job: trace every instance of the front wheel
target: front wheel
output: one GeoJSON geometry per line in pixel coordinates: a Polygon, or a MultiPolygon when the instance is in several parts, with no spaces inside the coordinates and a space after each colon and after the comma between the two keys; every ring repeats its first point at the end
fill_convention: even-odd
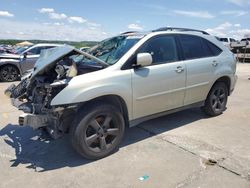
{"type": "Polygon", "coordinates": [[[107,104],[95,104],[81,111],[77,115],[77,119],[75,124],[72,128],[71,133],[71,138],[72,144],[76,151],[84,157],[88,159],[99,159],[104,157],[110,154],[115,151],[122,140],[124,134],[125,128],[125,124],[124,119],[120,111],[115,107],[111,105],[107,104]]]}
{"type": "Polygon", "coordinates": [[[215,84],[210,91],[205,102],[205,104],[203,108],[202,108],[205,113],[210,116],[216,116],[222,114],[222,112],[226,110],[226,106],[228,97],[228,89],[225,83],[221,82],[219,82],[215,84]]]}

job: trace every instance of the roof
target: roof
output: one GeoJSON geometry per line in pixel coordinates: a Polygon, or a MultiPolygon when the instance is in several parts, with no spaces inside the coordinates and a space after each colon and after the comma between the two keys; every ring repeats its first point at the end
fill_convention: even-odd
{"type": "Polygon", "coordinates": [[[144,35],[146,34],[158,32],[165,32],[163,31],[168,32],[191,32],[200,33],[205,35],[209,35],[210,34],[206,32],[206,31],[194,29],[187,28],[171,27],[164,27],[160,28],[153,30],[149,32],[144,32],[130,31],[119,34],[122,35],[137,35],[144,34],[144,35]]]}
{"type": "Polygon", "coordinates": [[[195,29],[185,28],[171,27],[164,27],[162,28],[158,28],[160,29],[153,30],[153,32],[164,31],[171,31],[186,32],[198,32],[206,35],[210,35],[205,31],[195,29]]]}
{"type": "Polygon", "coordinates": [[[62,46],[64,44],[60,44],[46,43],[40,43],[38,44],[33,45],[36,46],[62,46]]]}

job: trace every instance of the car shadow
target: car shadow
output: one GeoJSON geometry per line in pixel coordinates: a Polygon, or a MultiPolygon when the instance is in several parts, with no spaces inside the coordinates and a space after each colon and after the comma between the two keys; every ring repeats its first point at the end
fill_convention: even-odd
{"type": "MultiPolygon", "coordinates": [[[[46,171],[53,170],[65,167],[75,167],[89,163],[94,161],[84,159],[80,155],[75,152],[70,143],[69,139],[69,135],[57,140],[51,140],[43,131],[39,130],[34,130],[28,127],[21,127],[17,125],[9,124],[0,130],[0,135],[8,145],[15,149],[15,154],[17,158],[10,160],[12,167],[16,167],[20,164],[25,164],[27,168],[31,168],[38,172],[42,172],[46,171]]],[[[120,147],[125,147],[156,135],[167,132],[173,129],[187,125],[198,120],[206,118],[206,116],[198,109],[191,109],[165,116],[142,123],[135,127],[127,129],[124,139],[120,147]]]]}

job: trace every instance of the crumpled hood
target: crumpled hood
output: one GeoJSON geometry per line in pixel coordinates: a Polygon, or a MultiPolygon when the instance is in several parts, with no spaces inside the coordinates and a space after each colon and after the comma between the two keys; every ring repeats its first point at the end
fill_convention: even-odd
{"type": "Polygon", "coordinates": [[[75,52],[79,54],[82,54],[89,58],[91,58],[97,62],[98,63],[105,67],[109,66],[108,64],[100,59],[99,59],[92,55],[85,52],[81,51],[77,49],[72,46],[67,45],[63,45],[58,47],[45,50],[43,50],[39,58],[35,64],[34,67],[32,74],[31,79],[37,75],[43,74],[45,71],[53,67],[57,62],[59,60],[73,52],[75,52]]]}
{"type": "Polygon", "coordinates": [[[61,59],[62,58],[70,53],[74,51],[78,51],[73,47],[68,45],[64,45],[58,47],[45,50],[42,51],[40,56],[36,63],[35,63],[31,78],[32,78],[38,74],[42,74],[45,71],[51,67],[53,67],[57,60],[61,59]]]}

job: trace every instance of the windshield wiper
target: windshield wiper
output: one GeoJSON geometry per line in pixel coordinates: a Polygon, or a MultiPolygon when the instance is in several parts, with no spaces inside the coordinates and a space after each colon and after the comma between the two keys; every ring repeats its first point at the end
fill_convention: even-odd
{"type": "Polygon", "coordinates": [[[111,66],[109,64],[102,60],[94,56],[89,54],[86,52],[81,51],[77,49],[76,50],[76,51],[85,56],[88,58],[92,59],[103,66],[106,67],[111,66]]]}

